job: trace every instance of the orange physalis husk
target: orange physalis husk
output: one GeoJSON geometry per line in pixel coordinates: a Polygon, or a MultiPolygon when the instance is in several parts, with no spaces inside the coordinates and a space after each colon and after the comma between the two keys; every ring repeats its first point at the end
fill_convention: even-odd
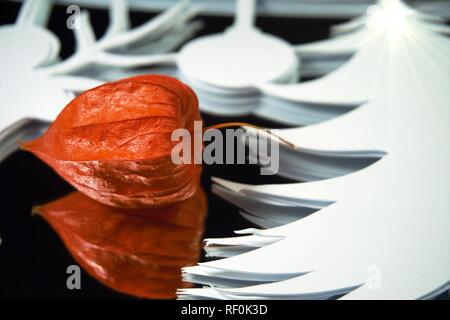
{"type": "Polygon", "coordinates": [[[43,217],[59,235],[70,252],[80,266],[93,277],[114,290],[142,298],[164,299],[175,298],[177,288],[189,287],[192,285],[181,280],[181,267],[195,264],[199,259],[206,207],[206,198],[200,186],[194,196],[180,203],[164,208],[142,209],[131,209],[117,208],[103,205],[78,192],[74,192],[53,202],[34,208],[34,212],[43,217]]]}
{"type": "Polygon", "coordinates": [[[160,75],[143,75],[105,84],[82,93],[66,106],[42,137],[22,145],[24,149],[32,152],[49,165],[60,175],[77,189],[92,198],[105,204],[121,207],[138,208],[168,205],[191,197],[199,184],[200,165],[192,164],[174,164],[171,159],[171,151],[177,142],[171,141],[171,133],[178,128],[185,128],[193,134],[194,120],[200,120],[197,97],[193,91],[186,85],[174,78],[160,75]]]}

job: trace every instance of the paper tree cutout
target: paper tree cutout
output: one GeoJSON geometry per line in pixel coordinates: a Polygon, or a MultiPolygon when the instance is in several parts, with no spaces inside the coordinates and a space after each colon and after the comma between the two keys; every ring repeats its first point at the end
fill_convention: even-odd
{"type": "Polygon", "coordinates": [[[450,84],[450,44],[448,39],[429,30],[423,23],[413,19],[402,18],[385,26],[374,34],[364,48],[378,52],[380,72],[374,73],[373,94],[372,101],[345,115],[318,125],[277,133],[300,147],[318,153],[338,153],[345,155],[367,152],[385,152],[384,158],[365,169],[336,178],[305,183],[255,186],[239,184],[217,179],[216,190],[227,191],[236,204],[249,210],[256,221],[268,221],[275,224],[282,218],[293,221],[268,230],[246,229],[238,233],[252,235],[222,239],[207,239],[206,244],[211,255],[222,255],[230,258],[203,263],[198,266],[185,268],[185,279],[214,287],[179,290],[179,298],[256,299],[325,299],[339,296],[343,299],[426,299],[448,290],[450,263],[449,258],[450,164],[450,93],[448,89],[450,84]],[[264,215],[264,207],[275,213],[272,220],[270,214],[264,215]],[[298,221],[292,215],[297,207],[299,211],[298,221]],[[305,209],[319,210],[308,214],[305,209]]]}
{"type": "Polygon", "coordinates": [[[400,15],[408,16],[423,21],[428,29],[445,34],[450,34],[450,27],[446,25],[444,20],[438,17],[425,14],[415,10],[399,0],[378,0],[375,5],[369,7],[366,14],[341,24],[336,25],[331,28],[332,37],[328,39],[296,46],[297,51],[303,60],[301,74],[305,77],[316,77],[326,74],[335,69],[348,60],[349,57],[359,49],[369,34],[372,24],[383,23],[379,18],[379,11],[387,11],[391,12],[391,16],[394,20],[400,15]]]}

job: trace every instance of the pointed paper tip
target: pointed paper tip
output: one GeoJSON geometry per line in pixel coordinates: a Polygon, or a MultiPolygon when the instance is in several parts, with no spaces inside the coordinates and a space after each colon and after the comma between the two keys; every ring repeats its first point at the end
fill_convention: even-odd
{"type": "Polygon", "coordinates": [[[250,234],[259,235],[261,232],[261,230],[253,228],[245,228],[247,229],[235,230],[234,233],[237,234],[250,234]]]}
{"type": "Polygon", "coordinates": [[[33,206],[31,212],[31,216],[34,217],[37,215],[38,216],[40,216],[42,213],[41,208],[43,207],[40,205],[35,205],[37,206],[33,206]]]}

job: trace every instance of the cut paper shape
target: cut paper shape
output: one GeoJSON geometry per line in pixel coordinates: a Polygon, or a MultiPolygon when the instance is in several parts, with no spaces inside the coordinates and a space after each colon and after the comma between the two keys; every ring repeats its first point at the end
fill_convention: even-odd
{"type": "MultiPolygon", "coordinates": [[[[450,250],[449,237],[450,151],[448,147],[450,134],[450,73],[450,44],[448,39],[430,30],[417,21],[402,19],[400,28],[388,25],[372,38],[381,57],[380,66],[387,65],[388,69],[378,74],[372,100],[355,111],[318,125],[274,133],[298,146],[319,153],[386,152],[381,159],[365,169],[331,179],[303,183],[255,186],[234,183],[216,179],[217,184],[235,194],[233,202],[243,208],[250,203],[250,210],[267,203],[280,209],[288,204],[304,207],[323,206],[320,210],[294,222],[263,230],[250,228],[237,233],[251,235],[235,238],[209,239],[206,246],[237,246],[242,253],[223,250],[231,257],[199,264],[193,272],[202,274],[202,282],[207,284],[210,276],[213,283],[223,285],[213,288],[179,289],[179,298],[250,299],[325,299],[339,297],[343,299],[429,299],[449,289],[450,250]],[[250,279],[259,284],[230,288],[228,281],[250,279]],[[245,204],[241,197],[250,198],[245,204]]],[[[185,268],[184,275],[193,279],[190,268],[185,268]]]]}
{"type": "MultiPolygon", "coordinates": [[[[275,76],[282,74],[282,67],[276,64],[263,68],[259,67],[260,72],[252,72],[251,66],[257,63],[256,58],[254,64],[247,63],[247,57],[258,56],[251,50],[240,51],[233,48],[238,41],[233,32],[233,27],[223,35],[206,36],[187,43],[180,51],[178,58],[179,77],[191,85],[198,94],[202,111],[218,115],[233,116],[252,114],[265,119],[295,126],[312,124],[328,120],[347,112],[371,99],[372,75],[378,68],[377,62],[382,58],[376,55],[365,45],[384,25],[380,22],[398,14],[404,16],[403,12],[395,6],[381,2],[367,26],[349,35],[343,35],[336,40],[337,46],[323,44],[340,57],[346,56],[343,61],[347,61],[350,55],[357,51],[354,57],[333,72],[322,78],[302,83],[295,83],[298,75],[286,66],[294,64],[286,49],[285,70],[289,70],[280,78],[275,76]],[[225,61],[233,60],[233,63],[216,63],[212,67],[204,61],[215,62],[214,57],[218,56],[219,46],[221,52],[234,52],[228,55],[225,61]],[[253,89],[246,77],[238,76],[239,72],[255,75],[253,89]],[[245,79],[245,85],[239,88],[238,83],[245,79]],[[216,43],[208,49],[208,42],[216,43]],[[219,39],[229,39],[221,43],[219,39]],[[222,44],[217,45],[217,40],[222,44]],[[326,91],[327,95],[322,94],[326,91]]],[[[418,14],[407,17],[434,31],[430,26],[430,22],[418,14]]],[[[253,10],[244,11],[237,1],[237,19],[253,10]]],[[[252,32],[240,32],[241,37],[252,32]]],[[[253,42],[241,40],[240,44],[253,42]]],[[[314,56],[318,53],[311,49],[314,56]]],[[[401,3],[397,6],[403,8],[401,3]]]]}
{"type": "Polygon", "coordinates": [[[300,54],[302,61],[302,67],[301,74],[306,77],[319,77],[332,71],[349,59],[351,55],[357,51],[363,44],[367,36],[370,36],[370,29],[378,24],[389,23],[389,20],[396,20],[398,16],[402,15],[412,19],[417,19],[423,21],[425,26],[431,30],[445,34],[450,34],[450,27],[445,24],[445,20],[436,16],[432,16],[418,11],[412,8],[399,0],[378,0],[375,5],[369,7],[366,14],[353,19],[347,22],[333,26],[331,30],[332,37],[328,39],[296,46],[296,50],[300,54]]]}

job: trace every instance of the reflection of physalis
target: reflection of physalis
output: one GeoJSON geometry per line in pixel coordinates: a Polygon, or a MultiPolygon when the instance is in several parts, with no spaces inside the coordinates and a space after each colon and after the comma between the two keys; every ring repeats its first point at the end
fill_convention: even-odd
{"type": "Polygon", "coordinates": [[[74,192],[53,202],[34,208],[34,212],[41,216],[50,224],[63,240],[67,248],[80,266],[93,277],[116,291],[143,298],[162,299],[175,298],[176,289],[192,285],[181,280],[181,267],[195,264],[199,260],[204,222],[207,208],[205,195],[199,187],[194,196],[182,202],[164,208],[144,209],[127,209],[111,207],[101,204],[78,192],[74,192]]]}

